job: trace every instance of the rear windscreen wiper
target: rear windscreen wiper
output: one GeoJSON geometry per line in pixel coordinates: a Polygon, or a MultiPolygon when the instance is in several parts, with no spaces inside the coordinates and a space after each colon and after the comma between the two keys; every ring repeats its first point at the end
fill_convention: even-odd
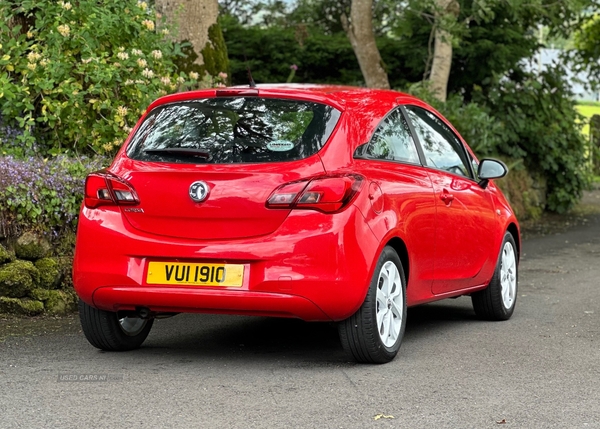
{"type": "Polygon", "coordinates": [[[208,151],[192,148],[165,148],[161,149],[148,149],[144,151],[146,154],[153,155],[169,155],[185,157],[194,158],[201,158],[207,161],[211,159],[211,155],[208,151]]]}

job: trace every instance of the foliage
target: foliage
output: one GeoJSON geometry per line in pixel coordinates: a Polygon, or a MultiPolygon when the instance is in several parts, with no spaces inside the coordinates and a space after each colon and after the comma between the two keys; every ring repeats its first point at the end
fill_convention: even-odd
{"type": "Polygon", "coordinates": [[[133,0],[109,0],[100,3],[94,0],[80,0],[74,3],[50,0],[0,0],[0,84],[1,113],[7,123],[24,131],[17,137],[21,147],[30,148],[37,139],[38,149],[47,153],[70,151],[77,153],[113,153],[121,144],[147,105],[157,96],[195,85],[198,76],[177,75],[173,60],[180,51],[179,47],[166,40],[163,33],[155,31],[156,15],[146,3],[133,0]]]}
{"type": "Polygon", "coordinates": [[[328,35],[318,28],[273,26],[265,28],[257,26],[243,26],[232,16],[223,16],[221,22],[229,56],[233,84],[248,84],[247,68],[250,67],[254,80],[259,83],[264,82],[274,83],[285,82],[290,75],[290,65],[298,65],[293,82],[332,83],[360,84],[363,79],[351,46],[345,34],[340,33],[328,35]]]}
{"type": "Polygon", "coordinates": [[[502,141],[498,148],[499,152],[514,158],[524,158],[527,165],[531,170],[543,172],[548,184],[547,208],[553,211],[564,212],[571,208],[581,197],[583,189],[587,186],[589,180],[583,167],[586,162],[586,143],[581,133],[581,117],[576,111],[572,92],[564,78],[565,71],[557,67],[543,72],[538,76],[526,75],[523,79],[515,81],[504,79],[494,86],[485,97],[481,93],[478,98],[487,105],[495,118],[502,126],[502,141]]]}
{"type": "MultiPolygon", "coordinates": [[[[339,21],[340,13],[348,13],[349,1],[319,0],[299,0],[285,18],[259,25],[235,8],[229,8],[236,14],[223,16],[223,30],[231,62],[233,81],[240,84],[247,83],[246,70],[249,65],[256,80],[262,82],[285,82],[291,63],[299,66],[295,82],[334,82],[346,84],[361,84],[363,79],[353,51],[339,21]]],[[[495,77],[521,70],[524,59],[531,58],[540,46],[537,32],[540,24],[547,25],[549,34],[560,35],[559,23],[573,16],[580,1],[558,2],[551,0],[460,0],[461,8],[457,22],[449,26],[455,42],[449,92],[462,94],[467,102],[476,88],[485,92],[494,85],[495,77]]],[[[433,18],[431,0],[410,0],[406,2],[380,0],[375,2],[374,21],[378,47],[392,87],[403,88],[425,79],[432,60],[432,42],[433,18]]],[[[253,1],[254,10],[261,10],[261,1],[253,1]]]]}
{"type": "Polygon", "coordinates": [[[417,97],[422,99],[431,105],[453,124],[456,129],[474,151],[478,158],[493,156],[498,154],[499,147],[502,143],[502,125],[491,115],[486,107],[473,101],[465,102],[462,96],[455,94],[450,95],[445,103],[439,101],[425,85],[421,84],[416,84],[408,88],[407,92],[417,97]]]}
{"type": "Polygon", "coordinates": [[[580,67],[590,73],[592,78],[591,85],[597,89],[600,84],[600,42],[600,13],[588,16],[580,30],[575,33],[574,40],[576,49],[573,58],[580,67]]]}
{"type": "MultiPolygon", "coordinates": [[[[506,0],[482,1],[460,0],[460,14],[455,23],[447,28],[453,36],[454,48],[448,92],[462,92],[468,100],[476,85],[485,91],[493,82],[493,77],[517,68],[522,59],[531,57],[539,46],[535,32],[540,18],[530,13],[530,8],[525,5],[517,8],[507,7],[506,0]]],[[[420,81],[427,77],[433,57],[433,17],[430,2],[421,0],[409,0],[405,13],[394,23],[394,33],[398,40],[396,48],[406,59],[398,68],[389,70],[391,73],[403,76],[409,81],[415,82],[420,81]]]]}
{"type": "Polygon", "coordinates": [[[36,230],[42,232],[50,232],[57,234],[75,229],[77,217],[82,200],[85,176],[90,172],[101,168],[107,164],[107,158],[96,157],[92,160],[84,157],[77,159],[61,156],[44,159],[31,157],[26,159],[18,159],[11,156],[0,156],[0,216],[7,225],[3,226],[15,233],[22,230],[36,230]]]}

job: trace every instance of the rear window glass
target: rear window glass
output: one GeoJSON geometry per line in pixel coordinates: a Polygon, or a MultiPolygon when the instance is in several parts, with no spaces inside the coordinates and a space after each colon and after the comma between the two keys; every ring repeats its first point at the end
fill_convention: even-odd
{"type": "Polygon", "coordinates": [[[137,131],[127,149],[127,154],[131,159],[163,162],[196,163],[254,163],[298,160],[313,155],[321,149],[331,134],[341,113],[331,106],[307,101],[250,97],[203,99],[160,106],[152,111],[137,131]]]}

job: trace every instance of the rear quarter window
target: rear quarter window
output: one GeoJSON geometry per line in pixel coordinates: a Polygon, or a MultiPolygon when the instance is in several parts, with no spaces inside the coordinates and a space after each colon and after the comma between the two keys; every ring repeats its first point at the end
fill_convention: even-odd
{"type": "Polygon", "coordinates": [[[331,106],[319,103],[305,101],[251,97],[233,97],[196,100],[159,106],[149,114],[134,136],[127,149],[127,154],[131,159],[161,162],[198,163],[253,163],[287,161],[302,159],[318,152],[328,140],[340,116],[340,112],[331,106]]]}

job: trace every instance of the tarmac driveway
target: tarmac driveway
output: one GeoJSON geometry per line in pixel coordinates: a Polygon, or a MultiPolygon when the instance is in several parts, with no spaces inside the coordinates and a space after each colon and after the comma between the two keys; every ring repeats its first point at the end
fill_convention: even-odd
{"type": "Polygon", "coordinates": [[[238,428],[600,428],[600,215],[579,218],[579,225],[560,233],[533,237],[524,242],[517,308],[511,321],[494,323],[476,320],[468,297],[409,309],[406,337],[396,360],[380,367],[346,362],[333,324],[311,324],[293,320],[205,315],[183,315],[157,322],[142,350],[124,353],[103,353],[91,347],[84,338],[75,317],[56,319],[0,319],[0,416],[0,428],[150,428],[155,427],[238,428]]]}

